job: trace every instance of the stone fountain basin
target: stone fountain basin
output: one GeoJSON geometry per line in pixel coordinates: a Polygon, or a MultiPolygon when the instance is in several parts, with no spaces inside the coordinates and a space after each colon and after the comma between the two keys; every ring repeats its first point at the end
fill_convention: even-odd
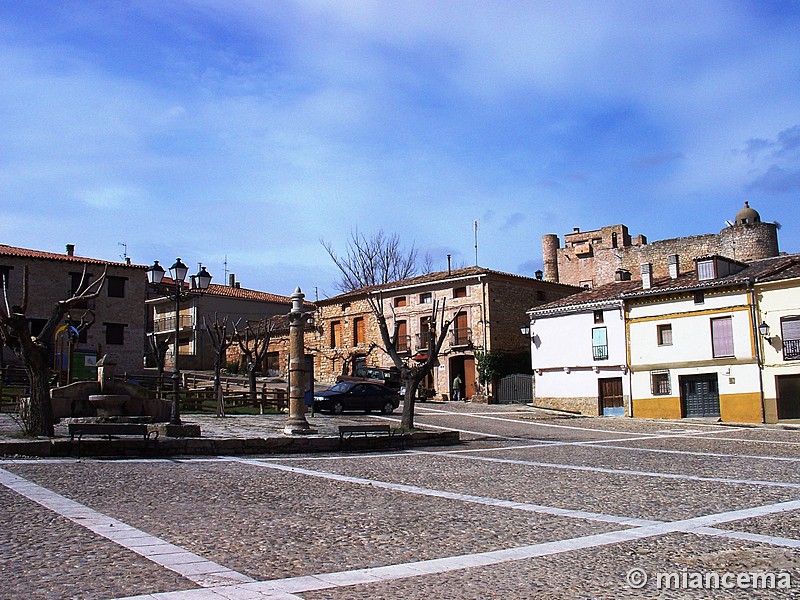
{"type": "Polygon", "coordinates": [[[130,399],[130,395],[112,394],[100,394],[98,395],[89,395],[88,399],[89,403],[93,405],[97,411],[97,415],[102,417],[107,416],[122,416],[125,412],[125,406],[130,399]]]}

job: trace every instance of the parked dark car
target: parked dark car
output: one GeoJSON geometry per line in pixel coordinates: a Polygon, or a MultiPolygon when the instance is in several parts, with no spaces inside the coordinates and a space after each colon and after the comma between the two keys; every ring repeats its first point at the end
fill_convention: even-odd
{"type": "Polygon", "coordinates": [[[397,392],[381,384],[358,382],[341,381],[326,391],[316,392],[313,399],[314,410],[329,411],[335,414],[340,414],[344,411],[355,410],[366,411],[379,410],[386,414],[390,414],[399,406],[400,398],[397,392]]]}

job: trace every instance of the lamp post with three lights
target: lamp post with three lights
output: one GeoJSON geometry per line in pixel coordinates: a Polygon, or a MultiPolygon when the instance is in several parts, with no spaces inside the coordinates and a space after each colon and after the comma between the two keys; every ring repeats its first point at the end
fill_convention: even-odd
{"type": "Polygon", "coordinates": [[[162,282],[165,272],[157,260],[147,271],[148,282],[153,286],[165,291],[165,297],[175,302],[175,316],[172,378],[173,382],[173,392],[170,421],[171,425],[181,425],[179,404],[180,374],[178,363],[180,326],[180,303],[193,297],[200,295],[208,289],[212,277],[202,264],[198,273],[190,277],[190,287],[184,288],[189,268],[178,257],[175,262],[168,270],[174,285],[171,291],[168,285],[162,286],[162,282]]]}

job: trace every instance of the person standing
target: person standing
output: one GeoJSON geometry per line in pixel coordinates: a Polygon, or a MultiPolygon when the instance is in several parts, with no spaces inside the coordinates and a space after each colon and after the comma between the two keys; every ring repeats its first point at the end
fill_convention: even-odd
{"type": "Polygon", "coordinates": [[[454,401],[458,401],[462,400],[462,381],[459,374],[456,375],[453,381],[452,388],[452,397],[454,401]]]}

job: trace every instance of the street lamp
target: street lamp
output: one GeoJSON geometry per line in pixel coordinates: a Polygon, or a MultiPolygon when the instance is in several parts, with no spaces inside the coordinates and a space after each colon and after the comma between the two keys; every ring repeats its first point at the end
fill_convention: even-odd
{"type": "Polygon", "coordinates": [[[769,343],[771,339],[770,334],[770,328],[768,324],[764,321],[762,321],[758,328],[760,335],[769,343]]]}
{"type": "MultiPolygon", "coordinates": [[[[181,425],[179,409],[179,396],[180,374],[178,364],[180,321],[180,303],[186,300],[199,295],[208,289],[212,277],[202,264],[198,273],[190,277],[191,283],[189,289],[184,289],[184,285],[189,269],[178,257],[175,263],[169,268],[170,276],[174,283],[174,290],[165,294],[167,298],[175,302],[175,318],[173,364],[173,394],[170,421],[171,425],[181,425]]],[[[162,282],[165,272],[164,268],[160,266],[158,261],[154,261],[154,263],[147,271],[148,282],[154,286],[159,286],[162,282]]]]}

